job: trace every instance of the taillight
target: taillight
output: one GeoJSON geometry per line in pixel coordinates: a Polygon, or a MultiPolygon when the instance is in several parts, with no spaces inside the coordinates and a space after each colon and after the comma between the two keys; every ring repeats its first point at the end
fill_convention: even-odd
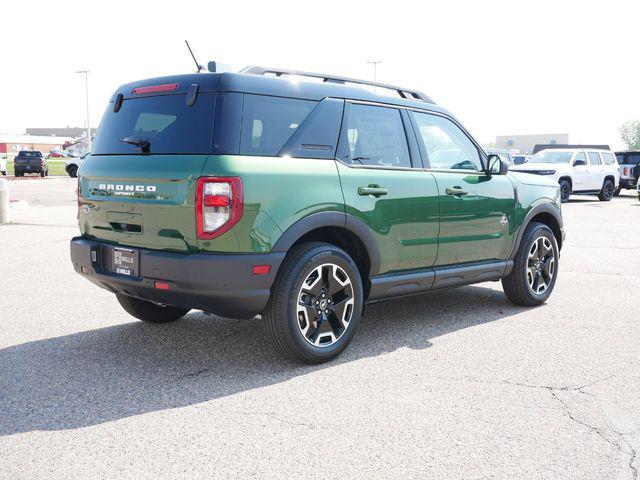
{"type": "Polygon", "coordinates": [[[623,174],[625,175],[629,175],[629,168],[625,167],[623,170],[623,174]]]}
{"type": "Polygon", "coordinates": [[[202,177],[198,179],[196,195],[196,213],[197,235],[199,239],[210,239],[218,237],[234,226],[241,218],[243,214],[243,195],[242,182],[239,177],[202,177]]]}

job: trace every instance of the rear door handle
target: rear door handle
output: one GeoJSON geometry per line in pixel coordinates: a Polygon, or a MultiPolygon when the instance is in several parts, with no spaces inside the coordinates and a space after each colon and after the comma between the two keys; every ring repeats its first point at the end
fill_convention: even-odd
{"type": "Polygon", "coordinates": [[[467,195],[468,191],[465,190],[458,186],[455,186],[451,188],[446,188],[445,191],[447,195],[460,196],[467,195]]]}
{"type": "Polygon", "coordinates": [[[358,188],[358,195],[365,196],[370,195],[376,197],[386,195],[388,194],[388,190],[383,187],[375,187],[371,186],[363,187],[362,186],[358,188]]]}

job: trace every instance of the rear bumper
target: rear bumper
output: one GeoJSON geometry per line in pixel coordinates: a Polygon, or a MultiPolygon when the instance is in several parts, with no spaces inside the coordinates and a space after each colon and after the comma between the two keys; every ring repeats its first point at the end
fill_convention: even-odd
{"type": "Polygon", "coordinates": [[[71,260],[76,271],[97,285],[114,293],[120,293],[159,303],[197,309],[231,318],[250,318],[262,312],[267,304],[276,273],[285,256],[284,252],[261,254],[211,254],[205,253],[191,254],[139,249],[139,277],[128,277],[110,272],[107,267],[113,246],[107,243],[76,237],[70,243],[71,260]],[[269,274],[256,275],[251,272],[254,265],[271,265],[269,274]],[[169,284],[169,290],[154,288],[157,281],[169,284]]]}
{"type": "Polygon", "coordinates": [[[620,187],[626,189],[631,189],[636,188],[638,180],[636,179],[621,178],[620,181],[620,187]]]}

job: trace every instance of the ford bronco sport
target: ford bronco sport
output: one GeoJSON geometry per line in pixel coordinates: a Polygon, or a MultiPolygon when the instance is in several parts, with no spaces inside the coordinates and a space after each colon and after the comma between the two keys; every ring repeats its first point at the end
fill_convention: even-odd
{"type": "Polygon", "coordinates": [[[319,363],[335,357],[350,343],[367,302],[480,282],[501,280],[507,297],[518,305],[535,306],[547,300],[557,280],[559,253],[564,237],[558,184],[542,176],[511,173],[499,157],[488,155],[451,114],[418,91],[377,83],[378,91],[387,89],[398,98],[372,92],[358,85],[372,82],[286,70],[251,67],[240,73],[204,73],[148,79],[121,86],[112,96],[99,128],[92,151],[80,168],[78,195],[80,237],[71,239],[71,258],[76,272],[114,294],[123,308],[135,318],[154,323],[175,321],[194,309],[229,317],[248,318],[261,314],[268,337],[279,352],[296,362],[319,363]]]}

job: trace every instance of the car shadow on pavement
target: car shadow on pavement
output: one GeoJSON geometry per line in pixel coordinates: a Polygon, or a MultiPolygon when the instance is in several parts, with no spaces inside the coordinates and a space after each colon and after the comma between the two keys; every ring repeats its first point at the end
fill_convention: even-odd
{"type": "Polygon", "coordinates": [[[0,350],[0,436],[37,430],[56,430],[80,428],[150,412],[186,406],[285,381],[300,375],[369,357],[385,354],[400,348],[425,349],[431,346],[431,339],[453,332],[514,315],[524,310],[509,303],[502,291],[479,287],[467,287],[369,305],[350,347],[337,359],[321,366],[301,366],[283,360],[275,354],[265,338],[262,321],[258,318],[240,321],[210,317],[195,311],[174,324],[154,325],[134,322],[21,344],[0,350]]]}

